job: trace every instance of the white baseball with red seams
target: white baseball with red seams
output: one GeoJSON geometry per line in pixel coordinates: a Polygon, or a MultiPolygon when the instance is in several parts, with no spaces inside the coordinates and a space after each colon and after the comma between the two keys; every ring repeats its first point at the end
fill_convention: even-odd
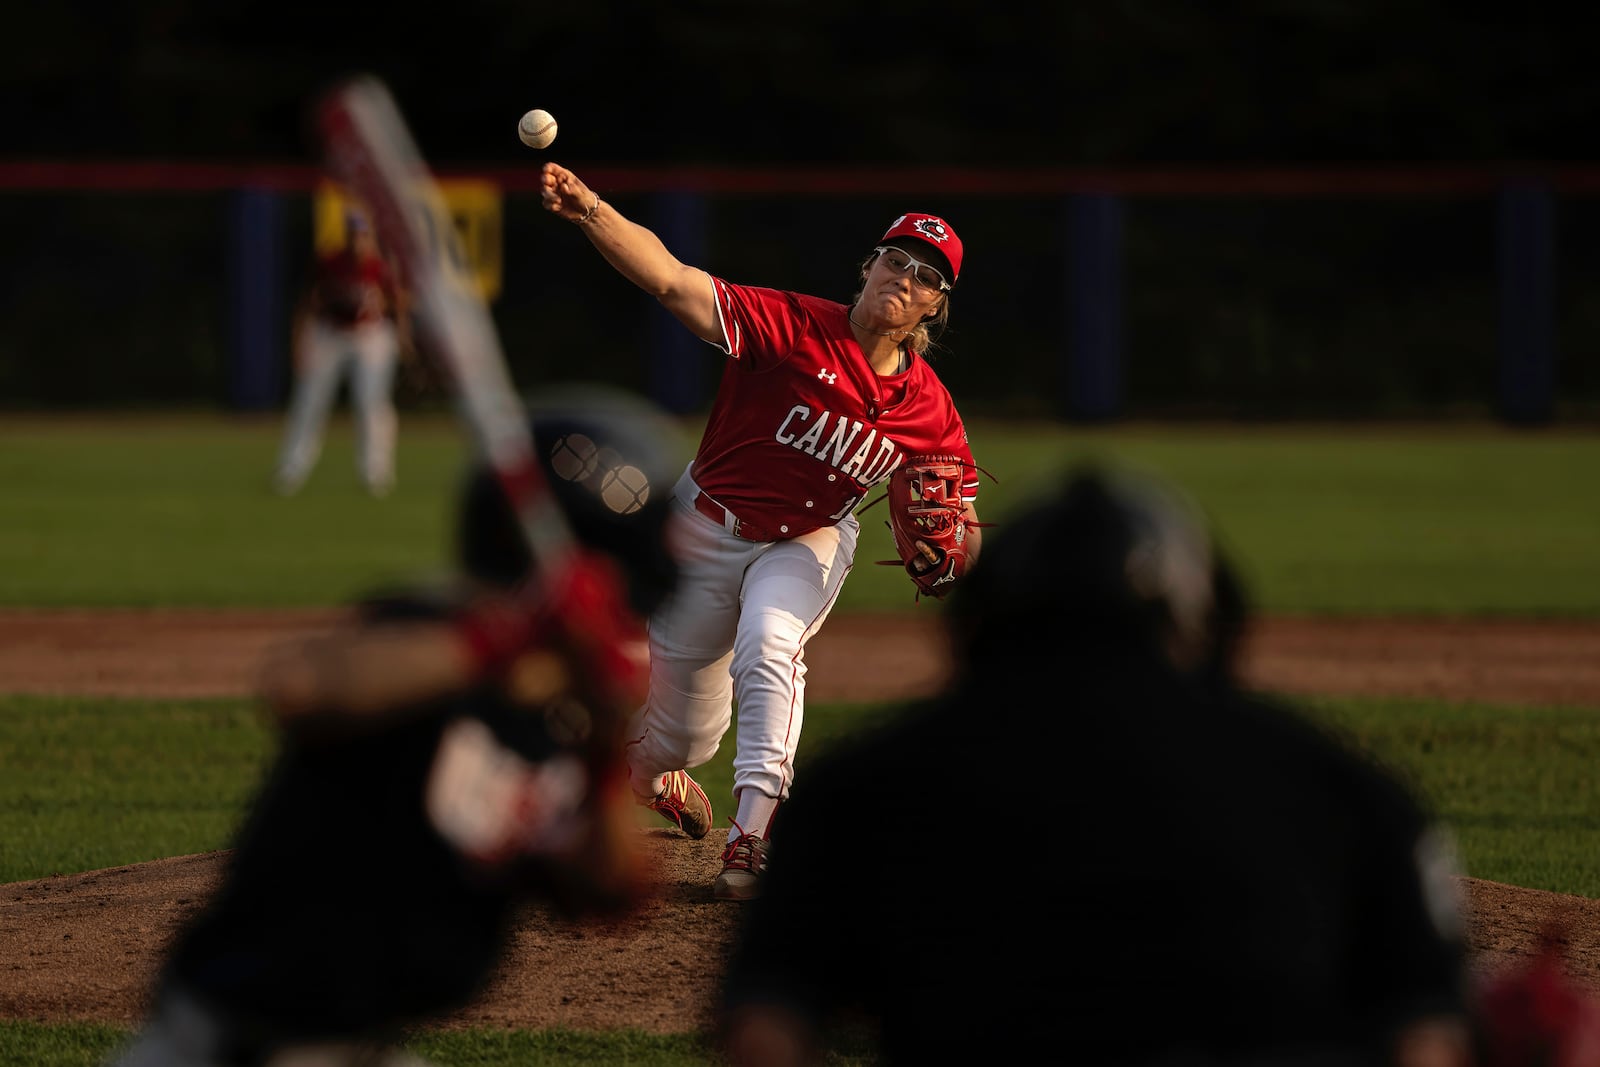
{"type": "Polygon", "coordinates": [[[542,109],[531,109],[519,119],[518,130],[519,139],[530,147],[541,149],[548,147],[555,139],[558,128],[556,121],[550,113],[542,109]]]}

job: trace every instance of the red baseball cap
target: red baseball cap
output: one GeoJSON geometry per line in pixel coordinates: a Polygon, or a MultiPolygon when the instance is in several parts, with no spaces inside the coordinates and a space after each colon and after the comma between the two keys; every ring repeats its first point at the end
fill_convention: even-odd
{"type": "Polygon", "coordinates": [[[934,215],[915,213],[908,213],[900,216],[893,222],[882,238],[883,243],[898,238],[904,238],[924,243],[944,258],[943,264],[936,259],[933,265],[945,272],[952,285],[958,279],[963,253],[962,242],[953,229],[945,220],[934,215]]]}

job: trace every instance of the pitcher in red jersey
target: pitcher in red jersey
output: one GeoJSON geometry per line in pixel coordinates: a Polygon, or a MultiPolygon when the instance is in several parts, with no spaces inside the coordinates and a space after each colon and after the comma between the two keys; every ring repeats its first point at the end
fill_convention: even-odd
{"type": "Polygon", "coordinates": [[[909,213],[894,219],[859,262],[860,290],[852,306],[805,294],[735,283],[679,261],[652,231],[626,218],[565,167],[546,162],[541,173],[543,207],[576,224],[605,259],[702,339],[729,356],[698,450],[675,488],[675,538],[681,570],[677,593],[650,618],[651,687],[629,739],[629,772],[638,799],[696,839],[710,831],[713,820],[709,798],[686,772],[714,757],[738,707],[734,777],[736,807],[714,892],[717,899],[744,900],[758,895],[776,814],[789,794],[803,718],[807,644],[826,620],[853,565],[860,527],[854,509],[910,455],[940,453],[958,456],[973,473],[961,489],[969,519],[976,523],[977,476],[965,428],[949,392],[924,357],[948,316],[948,303],[962,265],[962,243],[949,223],[934,215],[909,213]]]}

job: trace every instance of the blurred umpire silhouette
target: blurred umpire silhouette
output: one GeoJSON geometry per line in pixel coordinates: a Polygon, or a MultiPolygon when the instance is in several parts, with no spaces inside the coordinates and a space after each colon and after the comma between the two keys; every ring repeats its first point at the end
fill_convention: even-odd
{"type": "Polygon", "coordinates": [[[981,563],[946,603],[955,668],[949,686],[870,732],[822,752],[788,805],[763,898],[749,905],[722,987],[722,1041],[738,1067],[819,1062],[823,1050],[866,1040],[890,1063],[1063,1061],[1078,1064],[1466,1065],[1459,888],[1449,839],[1399,778],[1277,701],[1244,691],[1234,669],[1249,617],[1241,585],[1197,506],[1162,480],[1128,469],[1092,463],[1068,469],[1044,499],[995,525],[981,563]]]}

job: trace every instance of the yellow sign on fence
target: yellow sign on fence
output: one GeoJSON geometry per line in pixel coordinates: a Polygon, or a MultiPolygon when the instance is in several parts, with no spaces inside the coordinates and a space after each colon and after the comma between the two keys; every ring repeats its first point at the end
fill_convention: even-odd
{"type": "MultiPolygon", "coordinates": [[[[496,183],[478,179],[437,179],[435,183],[443,200],[453,232],[441,236],[446,259],[456,269],[473,279],[484,300],[492,302],[501,292],[502,272],[503,194],[496,183]]],[[[338,183],[323,181],[317,188],[313,204],[314,247],[319,254],[337,250],[347,242],[346,215],[353,201],[338,183]]]]}

